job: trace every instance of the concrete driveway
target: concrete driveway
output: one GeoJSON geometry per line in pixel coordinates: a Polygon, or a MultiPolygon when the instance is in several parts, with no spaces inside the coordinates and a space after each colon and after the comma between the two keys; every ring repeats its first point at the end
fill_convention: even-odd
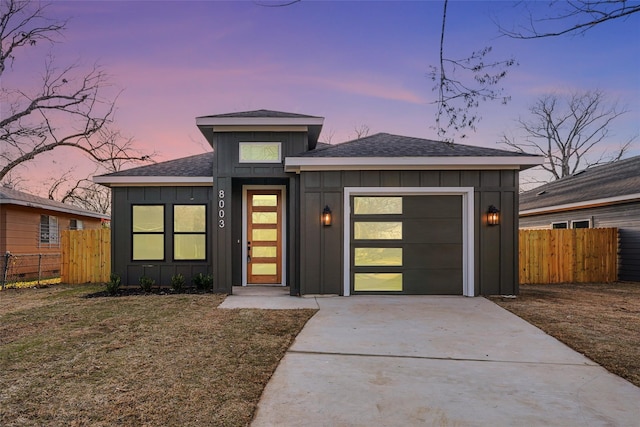
{"type": "Polygon", "coordinates": [[[253,426],[483,426],[640,426],[640,388],[618,377],[517,317],[484,298],[413,296],[353,296],[316,299],[320,310],[307,324],[283,359],[265,390],[259,405],[253,426]]]}

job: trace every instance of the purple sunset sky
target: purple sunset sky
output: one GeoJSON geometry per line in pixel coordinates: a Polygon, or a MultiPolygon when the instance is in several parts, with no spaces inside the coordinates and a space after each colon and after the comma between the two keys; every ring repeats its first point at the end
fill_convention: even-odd
{"type": "MultiPolygon", "coordinates": [[[[114,92],[121,91],[117,103],[116,126],[143,150],[158,152],[157,162],[204,152],[210,148],[194,124],[197,116],[258,109],[270,109],[326,117],[321,140],[336,143],[355,137],[354,128],[367,124],[371,133],[382,132],[435,139],[432,83],[427,76],[429,64],[437,64],[442,8],[441,1],[384,2],[303,1],[287,7],[269,8],[250,1],[223,2],[211,1],[54,1],[48,12],[59,18],[70,18],[67,30],[53,49],[58,64],[80,61],[89,66],[97,61],[110,74],[114,92]]],[[[494,18],[505,24],[522,23],[527,19],[511,2],[453,1],[449,5],[446,44],[450,57],[463,57],[488,45],[494,46],[492,58],[499,59],[514,55],[520,65],[510,71],[503,87],[513,100],[506,106],[496,103],[483,104],[478,130],[460,143],[496,148],[501,133],[516,133],[515,119],[527,116],[527,107],[543,93],[600,89],[631,111],[614,123],[612,146],[640,132],[640,27],[638,16],[601,25],[583,35],[534,40],[516,40],[499,37],[494,18]]],[[[43,179],[82,163],[77,154],[56,150],[20,172],[31,179],[26,186],[35,193],[44,191],[43,179]]],[[[17,57],[12,70],[5,75],[3,84],[16,85],[37,81],[44,65],[44,52],[52,47],[43,45],[17,57]]],[[[76,175],[91,173],[92,167],[76,166],[76,175]]],[[[640,154],[640,142],[635,142],[628,156],[640,154]]],[[[528,4],[536,10],[546,10],[546,2],[528,4]]]]}

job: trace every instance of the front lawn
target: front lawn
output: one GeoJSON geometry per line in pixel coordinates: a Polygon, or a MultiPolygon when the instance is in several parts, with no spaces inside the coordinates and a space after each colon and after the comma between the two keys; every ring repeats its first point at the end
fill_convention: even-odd
{"type": "Polygon", "coordinates": [[[88,285],[59,285],[43,289],[10,289],[0,292],[0,426],[70,426],[83,425],[100,426],[115,425],[138,426],[238,426],[249,425],[263,389],[292,341],[315,310],[216,310],[225,297],[212,294],[188,295],[148,295],[86,299],[85,295],[101,291],[100,287],[88,285]]]}
{"type": "Polygon", "coordinates": [[[496,303],[543,330],[604,367],[611,372],[624,378],[640,387],[640,283],[623,282],[610,284],[521,285],[520,294],[516,299],[490,298],[496,303]]]}

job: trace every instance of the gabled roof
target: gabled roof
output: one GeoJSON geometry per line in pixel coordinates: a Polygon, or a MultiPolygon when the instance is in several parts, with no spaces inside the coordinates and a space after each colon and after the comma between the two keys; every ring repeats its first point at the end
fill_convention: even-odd
{"type": "Polygon", "coordinates": [[[213,152],[205,153],[177,159],[134,168],[94,177],[92,181],[108,186],[121,184],[134,185],[164,184],[167,185],[201,185],[206,184],[210,185],[214,182],[212,177],[213,169],[213,152]]]}
{"type": "Polygon", "coordinates": [[[80,208],[76,206],[60,202],[37,196],[5,187],[0,187],[0,204],[5,205],[15,205],[38,208],[52,211],[61,212],[69,214],[104,219],[110,219],[109,215],[99,213],[80,208]]]}
{"type": "Polygon", "coordinates": [[[373,135],[335,145],[324,146],[285,159],[285,170],[291,172],[304,170],[349,169],[385,169],[466,168],[495,169],[525,169],[542,163],[543,157],[504,150],[456,144],[419,138],[402,136],[384,133],[373,135]]]}
{"type": "Polygon", "coordinates": [[[520,215],[528,215],[556,211],[577,209],[602,205],[621,203],[640,199],[640,155],[604,165],[593,167],[564,178],[552,182],[520,194],[520,215]]]}
{"type": "Polygon", "coordinates": [[[309,144],[311,150],[316,146],[325,118],[314,116],[262,109],[258,110],[202,116],[196,118],[196,124],[209,143],[212,143],[212,137],[214,132],[234,131],[244,127],[252,127],[261,130],[268,130],[280,131],[288,129],[298,131],[304,131],[308,132],[309,144]]]}

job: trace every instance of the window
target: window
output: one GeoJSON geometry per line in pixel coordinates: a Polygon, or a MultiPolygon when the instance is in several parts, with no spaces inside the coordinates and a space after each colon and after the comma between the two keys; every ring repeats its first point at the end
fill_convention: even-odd
{"type": "Polygon", "coordinates": [[[281,163],[281,142],[239,142],[239,163],[281,163]]]}
{"type": "Polygon", "coordinates": [[[573,229],[586,228],[591,228],[591,221],[587,219],[588,220],[577,220],[571,221],[571,228],[573,229]]]}
{"type": "Polygon", "coordinates": [[[568,223],[567,221],[563,221],[561,222],[555,222],[551,224],[553,230],[554,229],[567,229],[568,227],[568,223]]]}
{"type": "Polygon", "coordinates": [[[354,273],[354,291],[403,291],[403,277],[402,273],[354,273]]]}
{"type": "Polygon", "coordinates": [[[39,236],[40,234],[39,242],[40,244],[49,245],[59,245],[58,221],[57,217],[53,216],[45,215],[41,215],[39,230],[39,236]]]}
{"type": "Polygon", "coordinates": [[[173,209],[174,217],[174,226],[173,230],[174,234],[174,260],[206,260],[206,205],[174,205],[173,209]]]}
{"type": "Polygon", "coordinates": [[[399,214],[403,213],[402,197],[363,197],[359,196],[354,198],[354,215],[367,215],[376,214],[380,215],[399,214]]]}
{"type": "Polygon", "coordinates": [[[403,238],[403,234],[402,222],[354,222],[354,240],[399,240],[403,238]]]}
{"type": "Polygon", "coordinates": [[[69,229],[72,230],[83,230],[83,221],[75,219],[71,219],[69,229]]]}
{"type": "Polygon", "coordinates": [[[164,260],[164,206],[160,205],[134,205],[132,208],[133,256],[133,260],[164,260]]]}

